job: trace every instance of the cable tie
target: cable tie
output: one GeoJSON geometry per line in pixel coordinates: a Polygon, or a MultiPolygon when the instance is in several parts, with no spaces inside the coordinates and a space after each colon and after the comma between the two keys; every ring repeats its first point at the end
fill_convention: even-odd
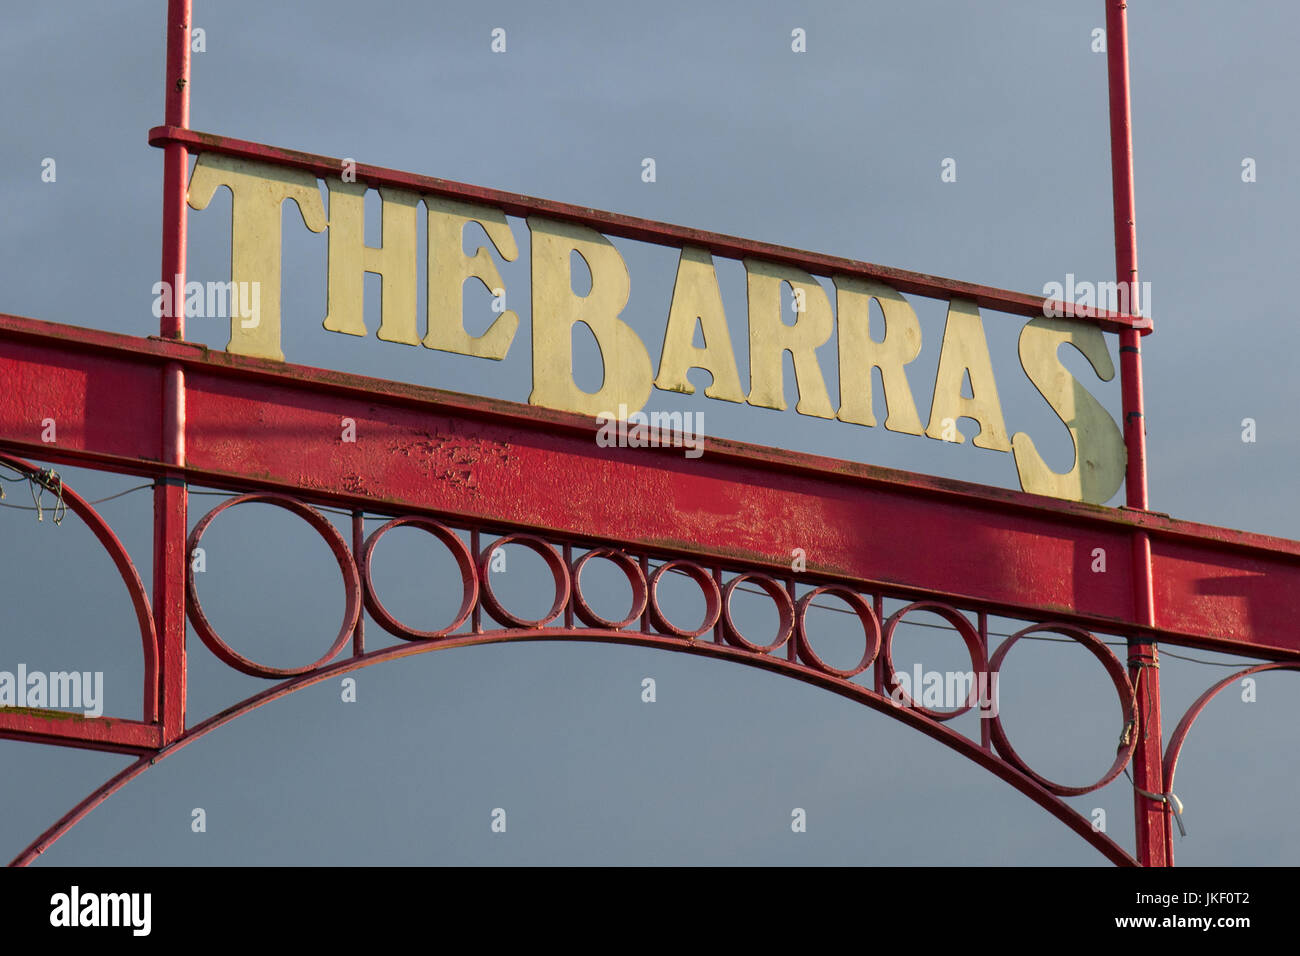
{"type": "Polygon", "coordinates": [[[1179,830],[1181,837],[1186,837],[1186,830],[1181,817],[1184,807],[1181,801],[1171,790],[1165,794],[1157,794],[1146,791],[1136,786],[1126,766],[1125,772],[1135,792],[1147,798],[1169,806],[1179,830]]]}

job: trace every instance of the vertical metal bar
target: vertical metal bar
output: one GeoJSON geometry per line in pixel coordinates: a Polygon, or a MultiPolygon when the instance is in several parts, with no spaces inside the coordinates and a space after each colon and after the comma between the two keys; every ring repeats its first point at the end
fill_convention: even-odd
{"type": "MultiPolygon", "coordinates": [[[[188,150],[182,144],[170,143],[164,149],[163,231],[161,277],[172,289],[171,308],[163,311],[160,334],[164,338],[184,339],[184,283],[186,256],[188,150]]],[[[187,128],[189,123],[191,0],[168,0],[166,40],[165,113],[166,125],[187,128]]]]}
{"type": "MultiPolygon", "coordinates": [[[[480,581],[480,599],[473,605],[471,621],[472,632],[476,634],[481,633],[481,614],[482,600],[481,595],[482,589],[486,586],[486,582],[480,581]]],[[[471,542],[471,549],[476,567],[480,564],[481,552],[480,532],[478,527],[473,527],[470,532],[471,542]]]]}
{"type": "MultiPolygon", "coordinates": [[[[165,744],[177,739],[185,730],[186,694],[186,609],[185,583],[187,563],[191,558],[187,551],[187,489],[180,474],[169,474],[156,480],[154,488],[153,608],[155,628],[160,645],[159,692],[162,737],[165,744]]],[[[164,433],[164,460],[171,465],[184,459],[184,432],[183,379],[179,368],[169,365],[164,373],[164,400],[170,411],[177,415],[176,424],[164,433]]]]}
{"type": "MultiPolygon", "coordinates": [[[[354,560],[360,570],[365,541],[364,516],[362,512],[353,509],[352,516],[352,544],[354,560]]],[[[364,603],[353,632],[353,656],[362,656],[365,652],[364,629],[365,610],[364,603]]],[[[362,589],[366,588],[366,577],[363,572],[361,576],[362,589]]]]}
{"type": "MultiPolygon", "coordinates": [[[[878,654],[873,667],[874,675],[873,687],[876,694],[884,696],[885,691],[885,672],[883,658],[883,646],[878,654]]],[[[883,630],[884,620],[884,608],[883,595],[878,593],[873,596],[873,608],[877,619],[883,630]]]]}
{"type": "MultiPolygon", "coordinates": [[[[1116,269],[1120,289],[1128,289],[1130,312],[1140,303],[1136,243],[1130,89],[1126,9],[1125,0],[1106,0],[1106,26],[1116,269]]],[[[1129,637],[1129,672],[1137,687],[1139,744],[1134,757],[1135,786],[1150,793],[1163,795],[1159,685],[1156,644],[1129,637]]],[[[1119,332],[1126,458],[1126,503],[1129,508],[1147,510],[1148,500],[1140,334],[1131,328],[1119,332]]],[[[1135,792],[1136,857],[1145,866],[1172,865],[1172,841],[1167,805],[1135,792]]],[[[1147,628],[1154,627],[1154,616],[1150,542],[1146,531],[1135,533],[1132,545],[1135,623],[1147,628]]]]}
{"type": "MultiPolygon", "coordinates": [[[[1126,15],[1126,3],[1122,0],[1107,0],[1107,39],[1115,250],[1117,278],[1121,289],[1127,289],[1131,307],[1136,309],[1139,288],[1137,259],[1126,15]]],[[[1127,505],[1132,508],[1147,509],[1146,450],[1140,344],[1142,336],[1134,329],[1124,329],[1119,332],[1125,442],[1127,451],[1126,486],[1127,505]]]]}
{"type": "MultiPolygon", "coordinates": [[[[711,637],[714,644],[721,645],[726,643],[722,620],[723,614],[720,612],[719,616],[712,629],[711,637]]],[[[720,594],[723,592],[723,572],[720,567],[714,566],[712,570],[712,575],[720,594]]]]}
{"type": "MultiPolygon", "coordinates": [[[[797,642],[797,619],[786,645],[786,654],[787,660],[793,663],[798,663],[797,642]]],[[[792,603],[796,606],[796,619],[797,613],[796,581],[793,577],[789,577],[784,582],[792,603]]]]}
{"type": "MultiPolygon", "coordinates": [[[[154,493],[153,609],[161,653],[160,684],[162,742],[170,743],[185,731],[186,663],[185,583],[187,555],[187,490],[181,473],[175,472],[157,480],[154,493]]],[[[171,309],[163,312],[160,333],[163,338],[183,338],[186,258],[186,182],[189,156],[184,146],[169,144],[164,153],[164,179],[161,278],[172,290],[171,309]]],[[[191,0],[168,0],[166,33],[165,110],[166,124],[186,128],[189,120],[190,39],[191,0]]],[[[163,369],[162,456],[164,464],[177,467],[185,465],[185,375],[179,363],[170,363],[163,369]]]]}
{"type": "MultiPolygon", "coordinates": [[[[986,673],[990,657],[988,623],[988,616],[986,611],[978,611],[978,631],[985,658],[986,673]]],[[[981,747],[987,750],[992,750],[991,723],[984,710],[981,706],[979,713],[980,739],[981,747]]],[[[991,679],[986,685],[989,696],[993,693],[991,679]]],[[[979,680],[979,674],[976,678],[977,685],[979,680]]]]}
{"type": "Polygon", "coordinates": [[[640,621],[640,628],[642,633],[651,633],[651,629],[649,610],[650,601],[653,596],[649,592],[649,582],[650,574],[648,557],[643,552],[638,558],[643,577],[647,582],[648,591],[646,608],[643,610],[640,621]]]}
{"type": "MultiPolygon", "coordinates": [[[[564,607],[564,627],[571,630],[574,626],[574,609],[578,584],[575,576],[571,583],[569,598],[564,607]]],[[[572,545],[566,542],[562,547],[563,562],[572,575],[572,545]]]]}

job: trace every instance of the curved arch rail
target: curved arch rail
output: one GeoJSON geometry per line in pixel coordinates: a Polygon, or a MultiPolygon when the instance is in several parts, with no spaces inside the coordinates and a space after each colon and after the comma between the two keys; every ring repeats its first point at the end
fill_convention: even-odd
{"type": "Polygon", "coordinates": [[[757,655],[725,645],[685,641],[669,636],[614,630],[529,629],[496,631],[454,636],[434,641],[402,644],[340,661],[308,674],[293,677],[211,717],[187,731],[178,740],[117,773],[53,824],[12,861],[10,866],[28,866],[99,805],[154,765],[246,713],[301,689],[371,665],[433,651],[495,643],[529,641],[585,641],[654,647],[728,660],[784,674],[858,702],[906,724],[977,763],[1034,801],[1117,865],[1138,866],[1137,861],[1106,834],[1094,830],[1091,823],[1030,776],[964,736],[910,708],[902,707],[866,688],[829,674],[820,674],[780,658],[757,655]]]}

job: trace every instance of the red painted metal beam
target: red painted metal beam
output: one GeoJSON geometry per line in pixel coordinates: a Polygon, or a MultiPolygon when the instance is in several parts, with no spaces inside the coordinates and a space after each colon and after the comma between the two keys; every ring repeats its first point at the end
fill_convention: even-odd
{"type": "Polygon", "coordinates": [[[161,727],[157,724],[111,717],[89,717],[64,711],[28,708],[2,708],[0,712],[0,738],[92,750],[140,755],[151,754],[163,745],[161,727]]]}
{"type": "Polygon", "coordinates": [[[182,343],[127,337],[0,314],[0,419],[0,449],[44,460],[152,475],[164,475],[156,415],[124,416],[112,401],[63,401],[58,445],[39,442],[41,409],[59,396],[51,381],[76,384],[84,397],[88,382],[117,383],[117,396],[158,395],[168,363],[181,364],[187,379],[187,447],[182,475],[188,482],[242,490],[280,491],[339,507],[383,513],[421,513],[641,547],[667,555],[707,556],[788,576],[791,549],[804,548],[809,572],[910,596],[931,596],[993,613],[1069,621],[1094,630],[1136,632],[1131,541],[1142,530],[1151,537],[1156,625],[1149,633],[1163,641],[1273,659],[1300,659],[1300,542],[1173,520],[1150,512],[1105,508],[724,440],[710,440],[702,458],[691,460],[673,448],[598,448],[592,419],[535,407],[212,351],[182,343]],[[355,418],[358,442],[341,443],[339,420],[355,418]],[[1092,550],[1106,549],[1108,572],[1092,573],[1092,550]]]}
{"type": "MultiPolygon", "coordinates": [[[[605,235],[680,248],[686,244],[707,248],[712,255],[733,259],[755,258],[800,268],[817,276],[843,275],[878,280],[901,292],[940,299],[966,298],[987,309],[1029,317],[1044,315],[1045,304],[1055,307],[1057,315],[1076,316],[1076,304],[1047,300],[1042,296],[1011,291],[680,226],[580,206],[358,163],[355,168],[356,181],[375,187],[395,186],[429,194],[492,206],[516,217],[538,216],[585,225],[605,235]]],[[[318,177],[338,176],[343,169],[343,160],[169,126],[154,127],[149,134],[150,145],[168,148],[181,144],[194,153],[210,152],[304,170],[318,177]]],[[[1153,329],[1151,318],[1094,309],[1079,319],[1091,321],[1106,331],[1137,330],[1146,335],[1153,329]]]]}

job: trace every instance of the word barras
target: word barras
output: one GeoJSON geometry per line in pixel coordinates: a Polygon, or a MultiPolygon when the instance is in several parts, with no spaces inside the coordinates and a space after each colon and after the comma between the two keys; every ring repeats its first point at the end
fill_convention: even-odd
{"type": "MultiPolygon", "coordinates": [[[[905,369],[921,352],[921,331],[914,309],[899,292],[875,280],[833,275],[835,313],[823,285],[800,268],[746,258],[750,386],[742,388],[711,253],[697,246],[682,246],[657,372],[639,335],[619,317],[630,297],[630,276],[625,261],[608,238],[585,226],[529,215],[531,242],[533,381],[530,404],[593,416],[620,406],[639,411],[654,388],[693,394],[687,371],[698,367],[713,375],[706,397],[784,410],[783,353],[791,353],[801,414],[873,427],[872,368],[881,370],[889,431],[964,443],[955,421],[965,416],[980,424],[973,445],[1012,454],[1024,491],[1101,504],[1123,483],[1126,455],[1121,430],[1103,406],[1060,362],[1057,349],[1067,342],[1082,353],[1102,382],[1114,378],[1114,367],[1101,330],[1088,322],[1046,317],[1029,320],[1019,336],[1018,352],[1023,371],[1072,434],[1075,463],[1066,474],[1051,471],[1028,434],[1007,432],[979,310],[971,300],[950,299],[928,422],[922,425],[905,369]],[[594,394],[580,390],[573,377],[572,330],[581,321],[597,340],[604,367],[603,386],[594,394]],[[814,350],[837,335],[840,404],[833,406],[814,350]],[[586,262],[592,279],[588,295],[574,293],[570,269],[574,251],[586,262]],[[868,334],[869,307],[874,299],[884,315],[885,333],[879,342],[868,334]],[[793,325],[782,321],[782,285],[790,285],[798,312],[793,325]],[[693,345],[697,321],[705,344],[693,345]],[[967,375],[972,397],[962,396],[967,375]]],[[[325,176],[329,199],[328,220],[314,173],[213,153],[201,153],[189,183],[188,204],[202,211],[222,185],[232,192],[231,282],[253,282],[262,288],[261,313],[256,323],[233,321],[227,351],[280,361],[281,204],[292,198],[309,231],[328,231],[327,330],[364,337],[364,274],[377,273],[383,282],[378,339],[482,358],[503,360],[519,327],[518,315],[504,308],[504,282],[486,247],[466,256],[462,231],[471,221],[481,226],[496,254],[509,263],[519,257],[514,235],[501,209],[383,185],[381,246],[367,246],[364,235],[365,184],[325,176]],[[463,285],[476,278],[495,296],[497,317],[481,335],[470,336],[463,325],[463,285]],[[418,330],[417,209],[423,201],[427,217],[427,331],[418,330]]]]}

